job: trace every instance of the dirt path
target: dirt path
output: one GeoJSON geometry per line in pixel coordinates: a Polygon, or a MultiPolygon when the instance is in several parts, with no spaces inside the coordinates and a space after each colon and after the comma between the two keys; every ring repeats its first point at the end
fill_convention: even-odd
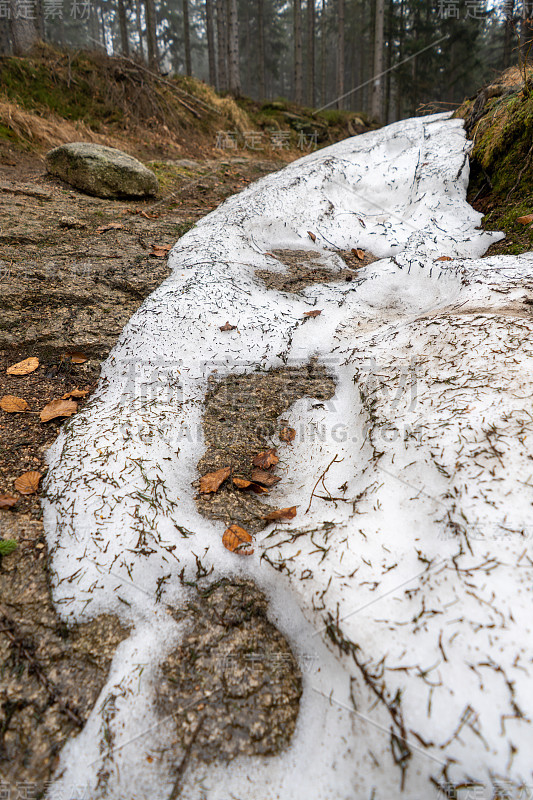
{"type": "MultiPolygon", "coordinates": [[[[31,786],[32,796],[42,797],[65,740],[82,727],[103,684],[115,648],[128,632],[111,616],[69,629],[60,621],[51,602],[47,571],[47,547],[43,532],[38,492],[25,496],[14,487],[17,477],[29,471],[45,472],[44,452],[56,437],[64,419],[42,422],[38,413],[49,403],[76,389],[87,394],[74,400],[81,408],[96,385],[102,363],[130,317],[147,295],[167,277],[166,252],[196,221],[247,184],[283,166],[283,162],[261,161],[239,158],[199,162],[188,160],[155,164],[162,190],[155,202],[116,202],[86,196],[47,177],[40,157],[0,152],[0,398],[10,395],[24,399],[29,409],[18,414],[0,410],[0,493],[16,500],[13,506],[0,509],[0,537],[18,542],[14,553],[0,558],[0,668],[4,677],[0,689],[0,791],[9,786],[15,797],[21,786],[31,786]],[[7,367],[31,356],[39,359],[39,368],[26,375],[8,375],[7,367]]],[[[271,721],[264,724],[265,735],[250,745],[242,741],[234,752],[269,752],[286,742],[296,718],[299,694],[296,664],[289,651],[286,659],[261,666],[264,674],[258,686],[278,687],[280,697],[287,685],[295,686],[293,701],[281,715],[261,702],[245,701],[250,726],[257,723],[258,713],[271,721]]],[[[280,637],[265,617],[265,603],[257,589],[254,609],[238,611],[247,622],[234,647],[244,652],[280,637]]],[[[191,619],[204,619],[210,595],[199,595],[191,607],[191,619]]],[[[220,695],[220,741],[228,737],[224,695],[220,695]]],[[[188,753],[190,726],[178,724],[178,739],[188,753]]],[[[182,696],[197,681],[183,669],[182,696]]],[[[217,731],[210,730],[211,752],[217,749],[217,731]]],[[[240,589],[232,584],[228,597],[240,589]]],[[[196,636],[193,622],[189,637],[196,636]]]]}

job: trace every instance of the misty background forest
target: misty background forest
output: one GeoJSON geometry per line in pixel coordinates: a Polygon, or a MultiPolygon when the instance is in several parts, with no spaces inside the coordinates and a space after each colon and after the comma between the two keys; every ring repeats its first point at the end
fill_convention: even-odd
{"type": "Polygon", "coordinates": [[[456,106],[507,66],[525,63],[531,56],[533,0],[505,0],[497,4],[481,0],[253,0],[0,0],[0,55],[23,55],[39,40],[61,47],[98,51],[124,56],[145,64],[153,71],[171,75],[192,75],[235,97],[247,96],[259,101],[279,98],[315,108],[333,108],[364,112],[385,123],[409,116],[436,102],[442,110],[456,106]]]}

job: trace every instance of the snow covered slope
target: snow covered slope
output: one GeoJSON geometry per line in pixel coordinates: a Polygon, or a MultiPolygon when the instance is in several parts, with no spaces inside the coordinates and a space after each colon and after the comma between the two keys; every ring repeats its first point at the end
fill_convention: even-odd
{"type": "Polygon", "coordinates": [[[468,146],[460,121],[440,115],[403,121],[309,155],[231,198],[182,238],[169,255],[173,273],[134,315],[105,364],[96,397],[65,426],[49,455],[45,520],[52,557],[55,602],[66,619],[82,620],[109,610],[133,624],[131,635],[117,650],[109,680],[83,732],[63,749],[60,771],[64,783],[89,785],[90,797],[167,800],[174,784],[170,767],[143,757],[173,732],[153,715],[153,688],[162,659],[179,641],[179,627],[156,601],[157,579],[171,572],[164,599],[180,603],[180,571],[195,573],[197,555],[215,574],[250,575],[271,596],[273,617],[301,659],[312,656],[321,667],[307,673],[299,723],[290,751],[278,758],[245,760],[187,776],[184,798],[292,799],[493,798],[495,785],[505,785],[509,798],[519,798],[533,784],[532,597],[532,314],[523,300],[532,290],[533,256],[480,258],[497,235],[479,231],[480,215],[467,204],[468,146]],[[338,384],[333,400],[323,404],[299,399],[288,416],[298,435],[290,451],[290,471],[270,497],[275,506],[299,505],[298,517],[258,535],[255,555],[241,560],[221,547],[221,526],[198,515],[191,483],[204,448],[200,424],[207,377],[307,362],[317,356],[338,384]],[[272,249],[320,249],[333,272],[341,266],[334,249],[367,248],[381,259],[357,272],[355,281],[320,284],[291,295],[266,289],[256,269],[280,270],[272,249]],[[316,482],[325,472],[323,486],[307,508],[316,482]],[[111,722],[105,712],[112,697],[116,712],[111,722]],[[308,320],[303,313],[317,308],[322,315],[308,320]],[[239,328],[220,332],[227,319],[239,328]]]}

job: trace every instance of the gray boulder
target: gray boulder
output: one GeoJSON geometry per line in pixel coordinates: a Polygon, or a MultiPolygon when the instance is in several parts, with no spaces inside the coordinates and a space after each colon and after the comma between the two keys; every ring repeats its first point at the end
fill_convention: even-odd
{"type": "Polygon", "coordinates": [[[158,190],[158,182],[154,173],[133,157],[117,149],[91,143],[77,142],[62,145],[48,152],[45,159],[48,172],[86,193],[105,198],[116,198],[139,197],[155,195],[158,190]]]}

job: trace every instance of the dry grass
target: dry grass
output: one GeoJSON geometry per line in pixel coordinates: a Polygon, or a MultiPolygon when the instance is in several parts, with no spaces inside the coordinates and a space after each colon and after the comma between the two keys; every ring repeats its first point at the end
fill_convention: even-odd
{"type": "Polygon", "coordinates": [[[73,123],[51,115],[46,117],[23,110],[20,106],[5,99],[0,99],[0,123],[14,133],[17,138],[32,145],[51,147],[61,144],[81,140],[113,145],[118,141],[112,137],[99,135],[82,122],[78,121],[73,123]]]}

